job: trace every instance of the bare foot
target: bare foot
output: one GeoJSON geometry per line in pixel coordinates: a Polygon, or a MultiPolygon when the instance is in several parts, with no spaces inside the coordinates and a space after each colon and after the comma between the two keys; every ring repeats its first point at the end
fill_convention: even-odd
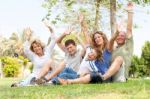
{"type": "Polygon", "coordinates": [[[59,78],[58,79],[61,85],[67,85],[68,84],[68,80],[63,79],[59,78]]]}

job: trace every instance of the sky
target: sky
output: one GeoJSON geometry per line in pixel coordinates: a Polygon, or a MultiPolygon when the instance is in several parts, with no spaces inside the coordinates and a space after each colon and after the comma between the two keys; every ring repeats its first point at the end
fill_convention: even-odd
{"type": "Polygon", "coordinates": [[[0,35],[2,35],[6,37],[8,37],[10,36],[12,32],[16,32],[21,31],[26,27],[31,27],[38,37],[43,38],[45,37],[44,32],[47,35],[49,33],[41,21],[42,18],[46,15],[47,11],[47,10],[41,7],[41,5],[44,0],[0,0],[0,35]]]}
{"type": "MultiPolygon", "coordinates": [[[[40,38],[43,42],[47,42],[49,35],[50,34],[48,30],[43,24],[41,21],[42,18],[47,14],[47,10],[41,7],[42,3],[45,0],[0,0],[0,36],[8,37],[12,34],[10,33],[22,31],[25,27],[31,27],[33,30],[36,36],[40,38]]],[[[134,10],[134,24],[135,22],[138,26],[138,28],[137,29],[133,29],[134,45],[134,54],[140,56],[141,52],[141,49],[145,41],[150,41],[149,31],[150,23],[150,6],[145,7],[137,6],[136,6],[134,10]],[[149,9],[149,14],[147,14],[148,12],[149,9]]],[[[62,32],[62,28],[61,26],[58,32],[62,32]]]]}

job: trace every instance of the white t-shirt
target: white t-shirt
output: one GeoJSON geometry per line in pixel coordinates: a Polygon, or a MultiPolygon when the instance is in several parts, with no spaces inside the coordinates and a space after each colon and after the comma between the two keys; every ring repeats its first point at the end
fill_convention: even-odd
{"type": "Polygon", "coordinates": [[[80,50],[76,50],[78,51],[73,55],[70,55],[70,54],[66,52],[64,61],[66,65],[67,68],[70,68],[77,72],[78,72],[80,64],[82,60],[81,54],[80,50]]]}
{"type": "MultiPolygon", "coordinates": [[[[93,70],[90,65],[90,62],[94,65],[96,64],[94,64],[95,60],[94,61],[88,61],[87,59],[88,55],[91,51],[91,48],[89,47],[87,47],[85,56],[84,57],[84,58],[81,63],[80,66],[78,73],[80,75],[82,75],[92,72],[93,70]]],[[[95,69],[96,69],[96,68],[95,67],[95,69]]]]}

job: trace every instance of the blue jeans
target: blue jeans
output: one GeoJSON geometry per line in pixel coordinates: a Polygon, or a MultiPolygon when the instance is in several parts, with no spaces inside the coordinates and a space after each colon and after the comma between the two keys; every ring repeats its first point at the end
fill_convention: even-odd
{"type": "Polygon", "coordinates": [[[65,68],[64,70],[57,75],[57,77],[54,77],[51,81],[55,84],[59,84],[60,83],[58,79],[58,78],[67,79],[74,79],[78,78],[77,71],[76,73],[73,69],[69,68],[65,68]]]}

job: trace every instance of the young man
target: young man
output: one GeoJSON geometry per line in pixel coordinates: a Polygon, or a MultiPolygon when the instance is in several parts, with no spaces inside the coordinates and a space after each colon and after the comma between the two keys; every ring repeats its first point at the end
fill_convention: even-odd
{"type": "Polygon", "coordinates": [[[49,70],[52,70],[54,66],[53,67],[53,62],[54,61],[50,60],[49,61],[44,67],[41,71],[39,75],[35,81],[37,84],[41,84],[47,82],[51,80],[52,82],[58,84],[56,83],[60,83],[59,82],[57,78],[58,77],[66,79],[65,78],[73,79],[77,78],[77,73],[79,69],[79,67],[85,52],[85,51],[84,47],[82,51],[80,51],[78,50],[76,44],[74,40],[70,39],[65,42],[65,45],[63,44],[62,43],[63,38],[67,35],[69,35],[72,31],[72,29],[67,29],[59,38],[57,41],[58,46],[65,52],[65,57],[63,61],[59,64],[59,68],[58,66],[48,77],[45,77],[44,76],[47,74],[49,70]],[[67,72],[67,76],[66,74],[67,72]],[[44,77],[44,79],[42,78],[44,77]]]}

